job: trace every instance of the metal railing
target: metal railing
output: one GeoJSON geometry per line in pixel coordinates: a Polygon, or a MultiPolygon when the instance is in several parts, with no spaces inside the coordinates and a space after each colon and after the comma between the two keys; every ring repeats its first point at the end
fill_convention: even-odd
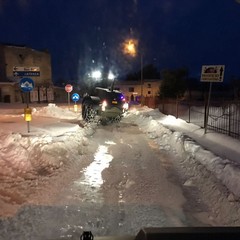
{"type": "Polygon", "coordinates": [[[206,106],[205,102],[201,101],[190,101],[168,100],[161,100],[159,104],[159,111],[165,114],[175,116],[176,118],[180,118],[190,123],[196,124],[201,127],[207,126],[207,128],[230,136],[235,138],[240,139],[240,101],[229,101],[225,102],[219,101],[210,103],[208,120],[206,120],[206,106]]]}

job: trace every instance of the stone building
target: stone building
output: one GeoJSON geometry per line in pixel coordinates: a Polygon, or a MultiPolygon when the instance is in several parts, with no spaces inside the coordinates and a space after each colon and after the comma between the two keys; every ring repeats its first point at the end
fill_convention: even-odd
{"type": "Polygon", "coordinates": [[[159,98],[159,94],[162,81],[159,79],[144,79],[142,83],[142,85],[140,81],[116,81],[114,85],[114,88],[123,92],[125,97],[127,101],[131,104],[141,103],[149,107],[155,108],[158,104],[159,98]],[[141,102],[141,94],[143,98],[141,102]]]}
{"type": "Polygon", "coordinates": [[[10,103],[18,102],[20,103],[26,101],[26,93],[22,93],[19,83],[23,78],[31,78],[34,82],[34,89],[28,95],[30,102],[50,102],[54,100],[53,87],[52,76],[51,61],[51,57],[48,51],[39,51],[25,46],[6,44],[0,44],[0,102],[12,102],[10,103]]]}
{"type": "Polygon", "coordinates": [[[141,92],[144,98],[149,97],[154,97],[159,96],[159,93],[161,84],[161,80],[157,79],[144,79],[142,85],[140,81],[116,81],[114,85],[114,88],[119,90],[123,92],[128,101],[139,101],[141,94],[141,92]]]}

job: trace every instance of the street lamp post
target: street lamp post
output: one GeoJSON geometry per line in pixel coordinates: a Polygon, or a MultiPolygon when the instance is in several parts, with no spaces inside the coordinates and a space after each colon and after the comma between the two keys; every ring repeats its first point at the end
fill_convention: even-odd
{"type": "MultiPolygon", "coordinates": [[[[129,54],[130,56],[135,57],[137,53],[136,49],[138,45],[138,41],[135,39],[129,39],[131,40],[126,40],[124,44],[124,48],[123,50],[125,54],[129,54]]],[[[143,107],[143,88],[144,84],[143,77],[143,54],[144,53],[140,52],[140,63],[141,71],[140,69],[141,75],[140,79],[141,83],[141,104],[143,107]]]]}
{"type": "Polygon", "coordinates": [[[143,106],[143,55],[141,52],[141,106],[143,106]]]}

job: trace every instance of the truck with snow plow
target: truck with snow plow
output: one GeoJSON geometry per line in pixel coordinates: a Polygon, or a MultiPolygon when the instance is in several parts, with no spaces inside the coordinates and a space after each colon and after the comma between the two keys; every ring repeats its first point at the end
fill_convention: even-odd
{"type": "Polygon", "coordinates": [[[82,118],[87,122],[99,121],[104,124],[108,122],[113,122],[120,121],[123,115],[128,109],[128,104],[125,99],[123,93],[117,90],[110,89],[106,88],[97,87],[96,86],[94,95],[85,94],[82,101],[82,118]]]}

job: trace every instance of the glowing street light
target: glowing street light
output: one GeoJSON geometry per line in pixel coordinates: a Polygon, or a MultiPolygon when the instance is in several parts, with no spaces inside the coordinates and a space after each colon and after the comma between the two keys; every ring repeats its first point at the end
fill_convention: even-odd
{"type": "Polygon", "coordinates": [[[110,71],[108,75],[108,79],[112,81],[111,87],[111,91],[115,90],[114,89],[114,85],[116,76],[110,71]]]}
{"type": "Polygon", "coordinates": [[[138,54],[137,53],[138,40],[134,39],[129,39],[125,41],[123,45],[123,50],[124,54],[127,54],[134,57],[138,54]]]}
{"type": "Polygon", "coordinates": [[[96,70],[91,73],[91,77],[95,79],[101,79],[102,75],[101,71],[97,70],[96,70]]]}
{"type": "MultiPolygon", "coordinates": [[[[134,39],[129,39],[125,41],[123,45],[124,46],[123,50],[124,54],[127,54],[134,57],[137,55],[138,40],[134,39]]],[[[144,54],[140,53],[141,58],[140,56],[141,72],[141,105],[143,105],[143,55],[144,54]]]]}
{"type": "Polygon", "coordinates": [[[115,75],[111,72],[109,72],[108,77],[109,80],[114,80],[115,79],[115,75]]]}

